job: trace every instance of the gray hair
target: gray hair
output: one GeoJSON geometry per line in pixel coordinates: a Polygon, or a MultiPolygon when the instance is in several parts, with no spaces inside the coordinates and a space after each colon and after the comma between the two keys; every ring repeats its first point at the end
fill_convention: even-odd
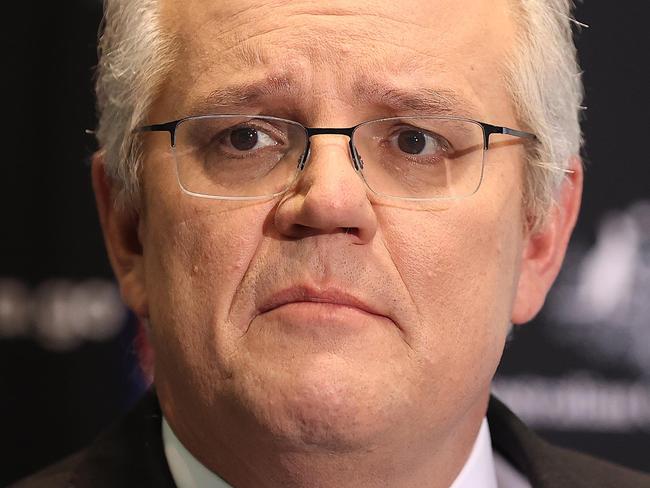
{"type": "Polygon", "coordinates": [[[583,141],[580,122],[584,94],[581,73],[573,40],[572,23],[582,25],[572,19],[573,0],[513,0],[515,15],[519,28],[515,51],[510,61],[506,63],[506,82],[510,89],[519,123],[537,135],[539,142],[529,150],[524,192],[526,208],[533,227],[542,225],[569,168],[571,157],[579,155],[583,141]]]}
{"type": "MultiPolygon", "coordinates": [[[[511,0],[519,28],[515,52],[506,63],[504,75],[513,99],[519,123],[538,136],[539,142],[529,150],[524,193],[527,212],[532,226],[540,225],[554,201],[572,156],[579,154],[582,141],[579,117],[583,95],[583,89],[571,27],[572,0],[511,0]]],[[[174,62],[177,49],[174,39],[163,30],[159,17],[159,0],[105,0],[103,28],[100,38],[96,88],[99,118],[97,137],[104,152],[107,170],[116,185],[116,203],[128,207],[136,206],[139,199],[139,173],[143,154],[133,129],[145,121],[152,103],[174,62]]]]}
{"type": "Polygon", "coordinates": [[[133,130],[145,121],[152,104],[174,62],[176,50],[174,40],[163,30],[159,17],[159,0],[104,0],[104,16],[100,30],[96,79],[96,91],[99,120],[96,135],[104,154],[107,173],[116,185],[117,191],[114,197],[118,205],[127,208],[137,207],[140,196],[139,174],[142,158],[140,142],[133,130]]]}

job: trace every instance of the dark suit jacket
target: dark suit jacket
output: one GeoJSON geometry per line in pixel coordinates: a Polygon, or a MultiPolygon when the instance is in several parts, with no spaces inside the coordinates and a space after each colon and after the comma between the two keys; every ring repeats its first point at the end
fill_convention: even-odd
{"type": "MultiPolygon", "coordinates": [[[[149,392],[129,414],[102,434],[86,449],[41,472],[18,483],[12,488],[144,488],[148,487],[175,488],[164,453],[161,430],[161,413],[155,393],[149,392]]],[[[650,476],[605,462],[591,457],[548,444],[531,431],[504,405],[492,396],[487,414],[493,446],[497,450],[526,476],[534,488],[650,488],[650,476]]]]}

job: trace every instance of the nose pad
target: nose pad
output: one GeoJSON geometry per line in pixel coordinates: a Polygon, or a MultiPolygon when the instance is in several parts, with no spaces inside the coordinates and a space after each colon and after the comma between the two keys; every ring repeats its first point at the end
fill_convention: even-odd
{"type": "Polygon", "coordinates": [[[299,159],[297,168],[300,172],[304,170],[311,153],[311,146],[309,143],[305,152],[304,152],[302,157],[299,159]]]}
{"type": "Polygon", "coordinates": [[[359,172],[359,171],[363,170],[363,165],[364,167],[363,161],[361,157],[352,143],[352,141],[350,138],[349,144],[349,148],[351,157],[355,171],[359,172]]]}

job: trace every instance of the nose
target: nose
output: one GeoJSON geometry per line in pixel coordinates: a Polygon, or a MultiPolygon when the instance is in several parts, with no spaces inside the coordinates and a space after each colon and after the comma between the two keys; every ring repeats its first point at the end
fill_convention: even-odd
{"type": "Polygon", "coordinates": [[[312,135],[310,156],[305,168],[294,186],[284,196],[277,207],[275,215],[275,227],[283,234],[292,238],[298,238],[316,235],[343,233],[356,244],[364,244],[370,242],[376,233],[377,219],[372,205],[367,194],[367,187],[354,169],[346,139],[338,135],[312,135]]]}

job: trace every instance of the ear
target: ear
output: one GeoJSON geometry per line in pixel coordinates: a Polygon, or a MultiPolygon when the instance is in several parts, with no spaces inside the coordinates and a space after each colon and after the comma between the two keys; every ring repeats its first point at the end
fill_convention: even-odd
{"type": "Polygon", "coordinates": [[[101,225],[109,259],[120,286],[121,295],[127,306],[134,311],[140,319],[146,319],[148,315],[148,303],[146,293],[143,256],[140,236],[142,221],[139,213],[135,210],[122,208],[115,204],[116,187],[113,181],[106,171],[103,151],[99,151],[93,156],[92,165],[92,181],[101,225]]]}
{"type": "Polygon", "coordinates": [[[581,160],[577,156],[571,159],[569,168],[571,172],[565,177],[556,203],[542,228],[526,236],[522,250],[521,270],[511,318],[512,324],[521,324],[529,321],[539,312],[543,305],[547,294],[558,274],[564,259],[569,240],[579,212],[583,185],[583,169],[581,160]]]}

